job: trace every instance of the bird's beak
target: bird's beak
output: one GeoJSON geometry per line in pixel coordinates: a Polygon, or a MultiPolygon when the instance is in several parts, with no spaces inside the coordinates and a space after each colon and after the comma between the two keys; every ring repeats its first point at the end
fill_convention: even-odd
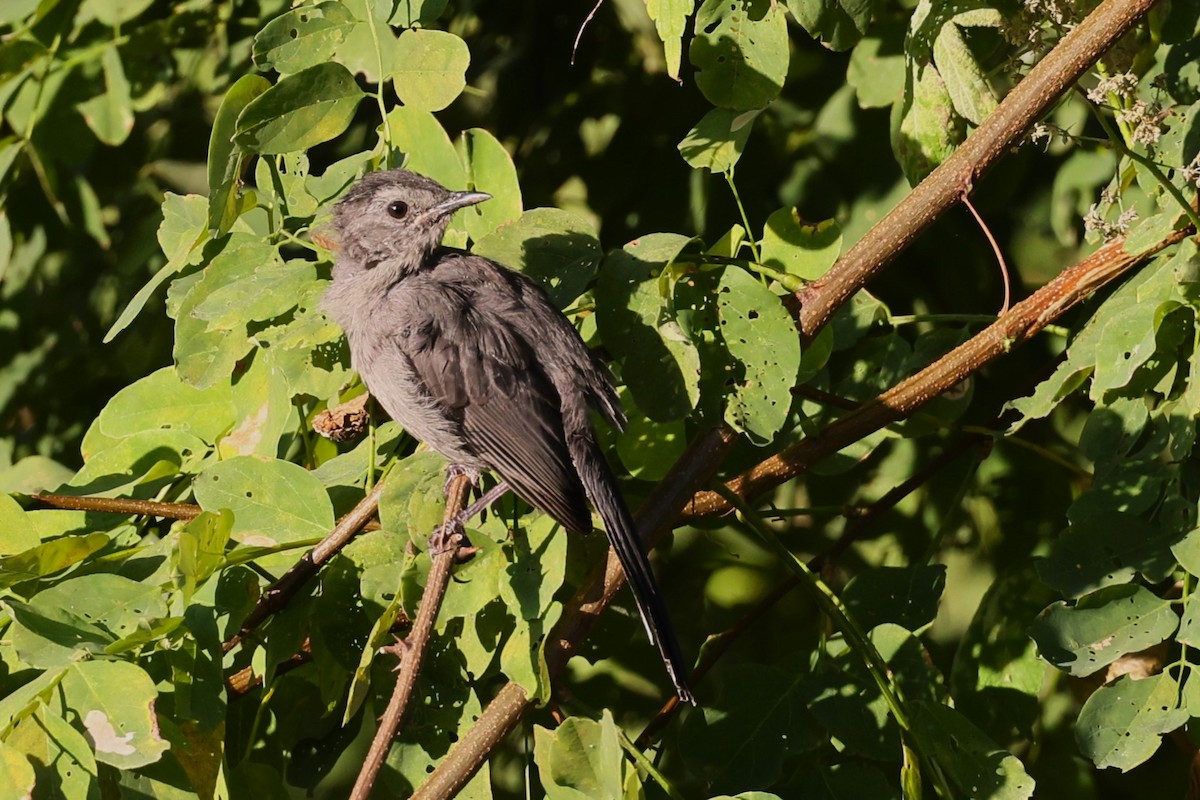
{"type": "Polygon", "coordinates": [[[432,209],[437,217],[447,216],[460,209],[469,206],[491,199],[491,195],[483,192],[469,191],[459,191],[451,193],[450,197],[437,205],[432,209]]]}

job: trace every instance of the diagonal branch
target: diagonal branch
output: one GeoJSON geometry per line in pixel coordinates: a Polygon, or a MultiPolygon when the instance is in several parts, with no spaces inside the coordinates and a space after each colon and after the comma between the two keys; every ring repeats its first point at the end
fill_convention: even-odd
{"type": "Polygon", "coordinates": [[[801,307],[799,317],[804,338],[810,339],[827,323],[837,309],[937,219],[969,193],[979,178],[1006,155],[1027,129],[1098,60],[1155,5],[1155,0],[1105,0],[1029,72],[958,149],[905,197],[823,276],[805,286],[794,295],[801,307]]]}
{"type": "MultiPolygon", "coordinates": [[[[351,800],[364,800],[368,797],[389,749],[403,722],[435,623],[463,537],[460,532],[451,532],[446,547],[436,548],[431,544],[429,552],[432,562],[413,627],[408,637],[389,649],[399,655],[401,659],[396,685],[350,796],[351,800]]],[[[471,489],[470,479],[464,474],[452,479],[448,487],[443,529],[454,521],[464,509],[471,489]]]]}
{"type": "MultiPolygon", "coordinates": [[[[819,432],[764,461],[727,483],[725,488],[741,498],[753,498],[798,475],[822,459],[892,423],[907,418],[931,400],[961,382],[989,362],[1031,338],[1060,315],[1147,258],[1185,238],[1190,228],[1175,232],[1141,253],[1131,254],[1124,250],[1124,239],[1116,239],[1061,274],[998,318],[996,322],[940,359],[819,432]]],[[[732,511],[730,504],[719,493],[707,491],[699,493],[688,507],[688,518],[693,519],[732,511]]]]}
{"type": "Polygon", "coordinates": [[[341,518],[331,533],[309,551],[278,580],[261,595],[256,605],[247,616],[237,633],[222,644],[222,651],[228,653],[269,617],[285,606],[294,594],[317,573],[322,566],[359,532],[376,513],[384,484],[381,480],[351,511],[341,518]]]}

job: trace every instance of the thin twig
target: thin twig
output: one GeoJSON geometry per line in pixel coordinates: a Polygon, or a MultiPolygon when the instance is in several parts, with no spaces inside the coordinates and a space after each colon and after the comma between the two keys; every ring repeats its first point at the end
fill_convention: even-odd
{"type": "Polygon", "coordinates": [[[574,65],[578,47],[585,29],[592,20],[602,4],[604,0],[597,0],[594,6],[581,24],[577,32],[573,45],[570,63],[574,65]]]}
{"type": "Polygon", "coordinates": [[[280,578],[266,590],[243,622],[240,631],[222,644],[222,651],[226,653],[230,651],[272,614],[285,607],[297,591],[315,575],[321,567],[359,532],[377,511],[384,484],[382,480],[348,513],[337,524],[331,533],[309,551],[280,578]]]}
{"type": "MultiPolygon", "coordinates": [[[[449,581],[452,568],[458,555],[459,545],[465,540],[459,531],[448,533],[447,547],[430,548],[432,563],[412,630],[406,639],[389,649],[400,656],[400,666],[395,687],[350,796],[351,800],[365,800],[369,795],[393,740],[400,731],[432,631],[449,581]]],[[[465,475],[458,475],[452,479],[448,488],[443,526],[449,526],[456,520],[466,506],[471,488],[471,480],[465,475]]]]}
{"type": "Polygon", "coordinates": [[[960,201],[965,205],[972,215],[987,239],[992,249],[1001,273],[1003,286],[1003,302],[999,314],[1001,315],[1008,311],[1011,301],[1011,278],[1003,254],[999,245],[990,229],[970,200],[969,195],[965,194],[960,201]]]}
{"type": "Polygon", "coordinates": [[[87,496],[75,496],[45,493],[30,496],[35,501],[59,509],[90,511],[128,515],[153,516],[172,519],[185,520],[192,520],[203,511],[199,505],[187,503],[175,503],[127,498],[110,498],[87,496]]]}

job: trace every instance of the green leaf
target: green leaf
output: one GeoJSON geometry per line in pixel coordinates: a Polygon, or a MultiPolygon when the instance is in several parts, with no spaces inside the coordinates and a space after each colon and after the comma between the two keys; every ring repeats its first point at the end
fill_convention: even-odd
{"type": "Polygon", "coordinates": [[[791,404],[791,391],[798,373],[801,355],[799,337],[794,322],[778,298],[745,270],[728,267],[721,278],[717,300],[721,334],[729,353],[741,366],[741,374],[735,374],[726,417],[731,426],[747,434],[753,443],[762,444],[770,442],[786,422],[791,404]]]}
{"type": "Polygon", "coordinates": [[[628,390],[622,388],[621,397],[627,416],[627,428],[618,435],[616,449],[621,462],[633,477],[649,481],[659,481],[666,475],[687,448],[686,423],[681,420],[657,422],[646,416],[637,406],[628,390]]]}
{"type": "Polygon", "coordinates": [[[797,20],[812,37],[831,50],[842,51],[853,47],[860,39],[870,23],[875,3],[865,0],[794,0],[787,5],[797,20]]]}
{"type": "Polygon", "coordinates": [[[157,692],[154,682],[146,672],[130,663],[119,661],[86,661],[77,664],[66,673],[61,684],[66,705],[76,714],[83,725],[93,746],[97,760],[122,769],[133,769],[157,762],[170,745],[161,738],[154,708],[157,692]]]}
{"type": "Polygon", "coordinates": [[[391,16],[388,21],[390,25],[407,28],[416,27],[428,27],[441,15],[447,6],[448,0],[407,0],[396,4],[391,16]]]}
{"type": "MultiPolygon", "coordinates": [[[[368,81],[379,84],[383,82],[395,66],[398,38],[387,20],[394,4],[373,2],[369,0],[342,0],[342,4],[349,9],[358,22],[351,30],[333,58],[343,64],[353,73],[364,75],[368,81]]],[[[396,5],[402,7],[407,5],[407,1],[396,5]]]]}
{"type": "Polygon", "coordinates": [[[3,604],[13,621],[11,629],[11,645],[22,662],[37,669],[51,669],[67,666],[89,656],[100,655],[115,640],[114,636],[70,610],[58,607],[50,603],[28,604],[9,599],[3,604]]]}
{"type": "MultiPolygon", "coordinates": [[[[39,545],[40,539],[25,511],[8,494],[0,494],[0,556],[7,556],[27,550],[39,545]]],[[[5,491],[0,487],[0,492],[5,491]]]]}
{"type": "Polygon", "coordinates": [[[465,74],[470,62],[470,53],[465,42],[454,34],[436,30],[410,29],[400,35],[395,54],[395,62],[390,76],[397,95],[405,105],[428,111],[437,111],[443,109],[456,99],[465,87],[465,74]]]}
{"type": "Polygon", "coordinates": [[[406,154],[405,167],[431,178],[451,190],[466,189],[466,173],[458,154],[442,126],[430,112],[419,109],[402,106],[391,110],[387,116],[392,137],[391,145],[406,154]]]}
{"type": "MultiPolygon", "coordinates": [[[[298,465],[279,460],[265,460],[248,456],[239,456],[214,464],[197,477],[193,489],[201,507],[214,513],[225,507],[234,512],[233,537],[244,546],[268,547],[324,537],[334,526],[334,514],[328,495],[317,477],[298,465]]],[[[269,569],[289,565],[297,559],[293,554],[282,553],[260,561],[269,569]]]]}
{"type": "Polygon", "coordinates": [[[957,114],[975,125],[981,124],[995,109],[998,104],[988,82],[985,72],[968,46],[961,29],[953,22],[948,22],[942,28],[934,42],[933,53],[935,63],[957,114]]]}
{"type": "Polygon", "coordinates": [[[911,631],[916,631],[932,622],[937,614],[938,604],[945,589],[946,569],[943,564],[913,567],[876,567],[857,574],[845,588],[842,599],[847,611],[864,631],[868,631],[880,624],[887,622],[897,624],[911,631]]]}
{"type": "Polygon", "coordinates": [[[940,75],[933,64],[911,68],[903,104],[894,105],[892,121],[892,147],[910,185],[915,185],[950,156],[965,137],[965,128],[962,118],[955,112],[952,100],[940,75]]]}
{"type": "Polygon", "coordinates": [[[686,335],[667,307],[659,285],[658,275],[691,241],[685,237],[673,234],[648,234],[607,255],[596,286],[596,323],[605,345],[621,363],[623,379],[640,407],[650,418],[660,422],[684,418],[699,400],[700,361],[696,346],[686,335]]]}
{"type": "Polygon", "coordinates": [[[462,224],[473,241],[478,242],[500,226],[518,219],[522,213],[521,191],[515,167],[506,149],[492,134],[482,128],[473,128],[463,132],[457,142],[457,152],[466,172],[466,187],[493,195],[490,200],[457,213],[456,220],[462,224]]]}
{"type": "Polygon", "coordinates": [[[988,798],[992,800],[1024,800],[1032,796],[1035,782],[1026,772],[1021,761],[991,740],[962,715],[947,706],[920,700],[908,703],[911,731],[922,743],[922,750],[927,752],[964,797],[988,798]]]}
{"type": "Polygon", "coordinates": [[[1097,768],[1115,767],[1125,772],[1148,760],[1158,749],[1162,735],[1178,728],[1187,721],[1188,711],[1177,707],[1178,687],[1175,680],[1166,672],[1140,680],[1134,680],[1127,676],[1120,676],[1115,682],[1100,687],[1087,699],[1079,713],[1075,729],[1076,740],[1083,754],[1092,760],[1097,768]]]}
{"type": "Polygon", "coordinates": [[[1096,589],[1120,583],[1126,583],[1137,573],[1161,574],[1175,563],[1169,546],[1180,537],[1176,531],[1159,527],[1131,514],[1120,512],[1109,512],[1073,519],[1070,526],[1052,546],[1049,556],[1038,563],[1038,573],[1047,584],[1068,596],[1077,597],[1096,589]]]}
{"type": "Polygon", "coordinates": [[[223,459],[238,455],[258,455],[270,458],[278,455],[281,439],[287,430],[295,428],[297,420],[296,410],[291,404],[291,392],[285,373],[267,357],[256,357],[245,372],[239,376],[233,388],[233,403],[234,415],[238,422],[219,443],[219,455],[223,459]]]}
{"type": "Polygon", "coordinates": [[[156,429],[136,433],[116,440],[90,457],[68,484],[76,494],[115,496],[127,493],[145,498],[182,473],[191,472],[209,452],[209,445],[196,436],[183,430],[156,429]]]}
{"type": "Polygon", "coordinates": [[[136,18],[153,4],[153,0],[91,0],[86,3],[87,11],[94,15],[98,21],[109,27],[117,27],[136,18]]]}
{"type": "Polygon", "coordinates": [[[208,322],[194,313],[213,294],[233,283],[254,273],[260,265],[276,263],[278,256],[276,249],[262,238],[236,233],[228,238],[226,245],[201,272],[174,282],[168,296],[168,313],[176,319],[174,355],[178,374],[186,383],[202,389],[228,379],[238,361],[249,353],[254,345],[245,331],[210,330],[208,322]]]}
{"type": "Polygon", "coordinates": [[[293,309],[318,277],[313,262],[304,260],[291,260],[285,263],[279,260],[277,253],[270,255],[263,251],[266,260],[250,265],[253,271],[214,290],[195,305],[191,313],[194,317],[207,321],[207,331],[229,331],[243,328],[249,322],[271,320],[293,309]]]}
{"type": "Polygon", "coordinates": [[[595,798],[624,798],[626,763],[620,740],[621,735],[610,712],[605,708],[600,722],[578,717],[569,717],[552,730],[538,726],[534,728],[534,758],[548,800],[587,800],[595,798]]]}
{"type": "Polygon", "coordinates": [[[158,230],[158,241],[168,261],[135,295],[105,335],[103,342],[108,344],[137,317],[154,291],[165,282],[190,264],[198,263],[202,255],[200,246],[208,237],[206,218],[206,199],[197,195],[184,196],[167,192],[163,202],[163,221],[158,230]]]}
{"type": "Polygon", "coordinates": [[[748,663],[727,667],[720,695],[685,718],[679,734],[679,749],[690,772],[719,787],[752,785],[769,786],[778,781],[787,762],[799,754],[816,748],[825,737],[807,707],[803,687],[807,677],[805,673],[779,666],[748,663]]]}
{"type": "Polygon", "coordinates": [[[695,34],[689,49],[690,62],[696,67],[696,84],[707,99],[715,105],[736,110],[761,109],[778,96],[787,73],[789,60],[787,26],[783,6],[771,0],[704,0],[695,16],[695,34]]]}
{"type": "Polygon", "coordinates": [[[585,219],[570,212],[552,208],[539,208],[525,212],[516,221],[505,224],[476,242],[471,251],[522,272],[539,282],[559,308],[564,308],[582,294],[596,274],[602,253],[594,227],[585,219]]]}
{"type": "Polygon", "coordinates": [[[740,157],[752,128],[757,112],[738,112],[731,109],[717,108],[709,111],[677,146],[685,161],[695,169],[706,169],[714,173],[730,173],[740,157]]]}
{"type": "Polygon", "coordinates": [[[15,798],[33,798],[36,779],[33,767],[24,752],[0,740],[0,796],[15,798]]]}
{"type": "Polygon", "coordinates": [[[354,15],[340,2],[322,2],[317,4],[294,9],[283,14],[267,23],[253,39],[253,57],[255,64],[264,70],[273,69],[283,74],[295,73],[327,61],[345,40],[356,23],[354,15]]]}
{"type": "Polygon", "coordinates": [[[347,68],[333,62],[325,62],[285,77],[272,87],[246,105],[239,116],[234,141],[248,152],[262,154],[274,154],[304,150],[336,137],[347,128],[363,95],[347,68]]]}
{"type": "Polygon", "coordinates": [[[774,212],[768,217],[760,246],[760,256],[764,264],[798,276],[806,280],[813,280],[824,274],[839,257],[842,246],[842,231],[836,220],[831,219],[815,223],[802,221],[796,209],[785,207],[774,212]]]}
{"type": "Polygon", "coordinates": [[[219,236],[230,230],[240,211],[239,185],[246,155],[237,148],[234,142],[237,119],[246,106],[270,88],[270,83],[263,77],[256,75],[245,75],[238,79],[229,89],[222,100],[213,121],[208,150],[208,228],[219,236]]]}
{"type": "Polygon", "coordinates": [[[695,0],[645,0],[646,10],[653,21],[657,32],[664,45],[667,72],[670,77],[679,82],[682,51],[682,41],[687,22],[695,7],[695,0]]]}
{"type": "Polygon", "coordinates": [[[1179,621],[1169,602],[1134,584],[1125,584],[1105,588],[1080,598],[1074,606],[1059,602],[1048,607],[1030,629],[1030,635],[1037,643],[1042,657],[1052,664],[1076,677],[1089,675],[1109,665],[1125,654],[1142,650],[1166,640],[1175,630],[1179,621]]]}
{"type": "Polygon", "coordinates": [[[991,736],[1002,742],[1015,731],[1028,738],[1033,736],[1032,726],[1039,717],[1040,696],[1047,672],[1028,633],[1028,628],[1041,610],[1057,596],[1039,580],[1031,566],[1026,564],[1003,574],[989,587],[973,617],[956,654],[950,680],[956,708],[991,736]]]}
{"type": "Polygon", "coordinates": [[[86,461],[120,439],[144,432],[160,430],[175,430],[190,433],[211,444],[235,423],[228,384],[217,384],[201,391],[181,381],[174,368],[164,367],[121,390],[108,402],[85,437],[82,451],[86,461]]]}
{"type": "Polygon", "coordinates": [[[133,128],[134,116],[130,94],[130,86],[125,74],[117,47],[111,44],[105,51],[101,59],[105,85],[105,93],[79,104],[78,108],[88,126],[100,141],[107,145],[115,147],[125,142],[133,128]]]}
{"type": "Polygon", "coordinates": [[[904,88],[905,63],[904,42],[906,32],[903,25],[891,19],[878,20],[870,35],[865,37],[855,45],[848,64],[846,76],[847,83],[854,88],[860,108],[880,108],[888,106],[901,99],[904,88]]]}
{"type": "Polygon", "coordinates": [[[66,536],[49,541],[17,554],[0,558],[0,588],[7,588],[25,581],[48,576],[82,561],[109,544],[109,536],[99,532],[76,536],[66,536]]]}

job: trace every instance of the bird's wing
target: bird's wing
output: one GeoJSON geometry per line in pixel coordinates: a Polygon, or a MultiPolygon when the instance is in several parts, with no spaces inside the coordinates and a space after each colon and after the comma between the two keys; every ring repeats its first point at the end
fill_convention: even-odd
{"type": "Polygon", "coordinates": [[[453,283],[439,283],[434,279],[414,293],[414,301],[407,303],[405,334],[395,339],[427,393],[458,422],[464,442],[523,498],[573,531],[590,531],[592,527],[585,494],[566,445],[558,393],[540,368],[537,356],[514,319],[506,319],[495,306],[506,298],[453,283]]]}

